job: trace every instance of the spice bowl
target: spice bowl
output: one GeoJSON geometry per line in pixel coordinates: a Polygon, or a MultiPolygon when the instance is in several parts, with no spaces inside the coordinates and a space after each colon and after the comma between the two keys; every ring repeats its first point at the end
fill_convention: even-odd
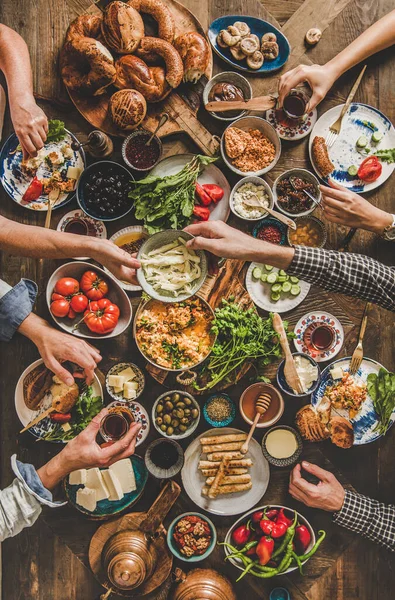
{"type": "Polygon", "coordinates": [[[199,423],[201,414],[199,405],[195,398],[190,394],[186,392],[178,390],[175,390],[166,392],[158,397],[153,406],[152,411],[152,421],[156,430],[164,437],[177,440],[183,439],[190,436],[196,429],[199,423]],[[172,426],[172,430],[176,429],[176,421],[178,422],[178,426],[182,425],[181,419],[190,418],[185,414],[185,410],[193,411],[197,412],[197,417],[195,417],[186,431],[178,434],[172,433],[170,436],[165,429],[161,429],[166,427],[165,416],[171,417],[171,421],[167,425],[172,426]],[[166,403],[169,402],[173,405],[172,413],[166,412],[166,403]],[[158,406],[162,406],[162,411],[158,413],[158,406]],[[179,396],[175,403],[173,399],[176,395],[179,396]],[[182,411],[179,416],[173,411],[182,411]],[[157,422],[159,418],[162,422],[157,422]]]}
{"type": "Polygon", "coordinates": [[[296,352],[292,354],[293,358],[299,356],[308,360],[313,366],[317,367],[318,371],[318,375],[317,379],[305,393],[299,394],[295,393],[290,387],[286,381],[284,373],[285,359],[280,363],[277,370],[276,379],[278,385],[281,391],[292,397],[299,398],[307,396],[313,393],[318,387],[321,379],[321,375],[320,370],[318,364],[312,357],[307,354],[300,352],[296,352]]]}
{"type": "Polygon", "coordinates": [[[149,131],[141,130],[136,130],[126,137],[122,145],[122,157],[126,165],[135,171],[143,173],[149,171],[159,163],[163,153],[163,147],[160,138],[156,135],[154,135],[148,147],[146,143],[152,135],[149,131]]]}
{"type": "Polygon", "coordinates": [[[272,191],[268,183],[260,177],[254,176],[247,176],[236,183],[232,190],[229,202],[232,213],[237,217],[246,221],[258,221],[268,216],[268,213],[263,209],[249,207],[243,204],[243,197],[254,199],[255,191],[252,186],[260,187],[263,188],[263,192],[266,196],[267,204],[269,208],[273,209],[274,201],[272,191]],[[254,214],[254,216],[247,216],[247,213],[254,214]],[[246,214],[241,214],[243,210],[246,214]]]}
{"type": "Polygon", "coordinates": [[[281,417],[284,411],[284,401],[280,392],[272,385],[261,382],[258,382],[251,385],[245,389],[240,398],[239,407],[241,415],[248,425],[252,425],[255,415],[255,403],[259,396],[264,393],[270,395],[271,399],[271,403],[263,417],[265,420],[259,420],[256,426],[258,428],[265,428],[270,427],[276,423],[281,417]]]}
{"type": "MultiPolygon", "coordinates": [[[[252,88],[248,80],[243,76],[235,72],[227,71],[219,73],[210,79],[203,90],[203,104],[205,105],[212,100],[210,100],[210,94],[215,85],[222,83],[227,83],[236,86],[242,90],[245,101],[250,100],[253,96],[252,88]]],[[[210,112],[210,115],[219,120],[226,122],[233,121],[247,114],[247,110],[227,112],[220,113],[210,112]]]]}
{"type": "MultiPolygon", "coordinates": [[[[288,228],[287,233],[287,239],[290,246],[298,245],[312,247],[321,248],[325,246],[327,239],[327,230],[323,222],[314,216],[309,214],[308,216],[298,217],[294,219],[297,227],[296,232],[288,228]],[[310,244],[304,243],[303,236],[300,240],[294,238],[302,228],[315,228],[317,232],[317,244],[310,244]]],[[[301,235],[305,232],[301,231],[301,235]]],[[[305,235],[309,235],[307,231],[305,235]]]]}
{"type": "Polygon", "coordinates": [[[150,443],[146,451],[144,459],[146,467],[149,473],[156,478],[161,480],[175,477],[181,470],[184,464],[184,453],[182,448],[176,441],[169,438],[159,438],[150,443]]]}
{"type": "Polygon", "coordinates": [[[218,393],[210,396],[205,403],[203,409],[203,414],[206,421],[213,427],[227,427],[232,423],[236,415],[236,406],[233,400],[225,393],[218,393]]]}
{"type": "MultiPolygon", "coordinates": [[[[317,208],[317,204],[310,200],[312,206],[306,210],[291,212],[282,206],[281,202],[279,199],[279,183],[286,179],[293,177],[299,178],[313,185],[315,191],[311,193],[316,199],[317,203],[321,202],[322,195],[319,186],[320,184],[316,176],[309,171],[302,169],[295,168],[286,171],[279,176],[275,181],[273,187],[273,191],[274,203],[277,209],[284,214],[292,218],[309,215],[311,213],[317,208]]],[[[302,195],[308,200],[308,198],[304,193],[302,195]]]]}
{"type": "MultiPolygon", "coordinates": [[[[272,428],[264,435],[262,442],[262,453],[270,464],[277,467],[291,467],[298,461],[303,449],[303,444],[302,439],[298,431],[288,426],[281,425],[272,428]],[[276,435],[276,431],[278,436],[281,432],[288,437],[293,436],[295,441],[295,451],[290,454],[289,456],[278,458],[272,455],[269,450],[268,447],[270,436],[276,435]]],[[[284,442],[282,445],[282,450],[284,447],[284,442]]]]}
{"type": "Polygon", "coordinates": [[[252,233],[253,237],[276,244],[281,245],[285,245],[287,241],[287,226],[275,218],[273,217],[266,217],[258,221],[254,227],[252,233]],[[274,234],[276,237],[274,238],[274,234]]]}
{"type": "Polygon", "coordinates": [[[215,548],[217,540],[217,534],[216,529],[212,521],[202,514],[197,512],[187,512],[189,513],[184,513],[176,517],[172,522],[168,528],[167,535],[167,543],[168,547],[172,553],[177,559],[190,563],[199,562],[208,558],[215,548]],[[191,520],[191,526],[196,519],[198,519],[205,522],[210,532],[208,535],[211,538],[208,546],[204,553],[197,555],[192,555],[188,557],[183,553],[177,544],[174,536],[177,525],[183,520],[191,520]]]}

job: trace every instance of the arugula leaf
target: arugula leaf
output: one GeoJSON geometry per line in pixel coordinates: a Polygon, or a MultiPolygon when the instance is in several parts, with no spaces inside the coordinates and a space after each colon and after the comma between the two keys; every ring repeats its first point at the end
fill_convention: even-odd
{"type": "Polygon", "coordinates": [[[64,122],[59,120],[48,120],[48,131],[47,136],[46,143],[62,141],[66,135],[66,131],[65,129],[64,122]]]}
{"type": "Polygon", "coordinates": [[[390,148],[392,149],[375,150],[375,155],[382,161],[389,163],[394,163],[395,161],[395,148],[390,148]]]}

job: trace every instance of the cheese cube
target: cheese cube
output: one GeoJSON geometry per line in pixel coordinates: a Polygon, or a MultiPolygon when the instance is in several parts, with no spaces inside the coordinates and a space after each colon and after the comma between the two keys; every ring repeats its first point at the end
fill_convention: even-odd
{"type": "Polygon", "coordinates": [[[75,179],[75,180],[79,179],[82,169],[77,167],[69,166],[66,174],[67,178],[71,179],[75,179]]]}
{"type": "Polygon", "coordinates": [[[124,384],[123,393],[124,400],[125,399],[130,400],[136,398],[137,394],[136,390],[133,386],[132,388],[133,382],[128,382],[124,384]]]}
{"type": "Polygon", "coordinates": [[[334,367],[330,369],[330,373],[333,380],[342,379],[344,373],[341,367],[335,366],[334,367]]]}
{"type": "Polygon", "coordinates": [[[80,469],[70,473],[69,478],[69,484],[72,485],[82,485],[80,484],[86,485],[87,473],[86,469],[80,469]]]}
{"type": "Polygon", "coordinates": [[[129,493],[136,490],[137,486],[136,485],[135,476],[132,463],[130,459],[126,458],[119,461],[113,464],[108,469],[115,474],[122,487],[123,493],[129,493]]]}
{"type": "Polygon", "coordinates": [[[124,377],[124,382],[131,381],[129,380],[135,379],[136,375],[135,371],[130,367],[128,367],[122,371],[118,373],[118,376],[124,377]]]}
{"type": "Polygon", "coordinates": [[[123,387],[114,387],[113,389],[114,393],[119,394],[117,393],[122,393],[123,391],[123,387]]]}
{"type": "Polygon", "coordinates": [[[71,430],[71,427],[69,423],[67,422],[61,425],[61,426],[64,432],[67,432],[71,430]]]}
{"type": "Polygon", "coordinates": [[[95,490],[85,487],[77,490],[76,499],[76,503],[81,506],[86,510],[92,512],[96,509],[97,504],[96,499],[96,494],[95,490]]]}
{"type": "Polygon", "coordinates": [[[108,379],[109,386],[112,387],[122,388],[126,380],[125,379],[125,378],[119,375],[110,375],[108,379]]]}
{"type": "Polygon", "coordinates": [[[106,469],[102,471],[103,479],[108,489],[110,494],[108,499],[111,501],[116,501],[121,500],[124,496],[123,490],[121,485],[116,475],[111,471],[106,469]]]}
{"type": "Polygon", "coordinates": [[[109,495],[109,492],[105,484],[100,470],[97,467],[87,470],[86,486],[96,491],[96,502],[104,499],[108,499],[109,495]]]}

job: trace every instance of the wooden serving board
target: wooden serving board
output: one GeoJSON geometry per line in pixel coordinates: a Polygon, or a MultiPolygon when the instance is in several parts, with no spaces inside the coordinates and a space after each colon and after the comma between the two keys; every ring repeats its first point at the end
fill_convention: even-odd
{"type": "MultiPolygon", "coordinates": [[[[147,115],[142,124],[143,128],[151,132],[155,130],[160,116],[163,112],[167,112],[170,118],[164,126],[158,132],[159,138],[182,132],[186,132],[206,155],[216,155],[219,150],[219,140],[204,127],[197,118],[197,112],[200,105],[202,91],[205,84],[212,76],[213,62],[211,47],[201,23],[188,9],[176,0],[164,0],[168,6],[175,20],[176,32],[175,37],[189,31],[196,31],[205,37],[210,50],[210,60],[202,80],[195,85],[191,84],[183,84],[160,103],[148,104],[147,115]]],[[[116,90],[112,85],[105,94],[95,97],[86,97],[68,89],[69,96],[77,109],[92,126],[114,136],[126,137],[129,132],[123,132],[114,126],[108,112],[109,99],[116,90]]],[[[152,21],[142,14],[147,34],[153,33],[151,25],[152,21]]],[[[92,4],[86,12],[93,14],[101,14],[100,10],[96,4],[92,4]]]]}
{"type": "MultiPolygon", "coordinates": [[[[239,277],[245,263],[246,262],[234,259],[227,259],[217,275],[207,277],[205,282],[197,295],[206,300],[213,309],[217,308],[221,303],[222,299],[227,299],[233,296],[236,303],[246,308],[254,307],[254,304],[246,289],[240,282],[239,277]]],[[[147,363],[146,369],[156,381],[170,388],[176,388],[181,385],[176,381],[176,377],[179,373],[170,372],[147,363]]],[[[220,384],[213,389],[213,391],[219,391],[227,388],[235,384],[247,373],[251,366],[251,363],[246,362],[241,368],[237,370],[229,380],[220,384]]],[[[200,393],[192,387],[184,386],[187,391],[195,395],[200,393]]],[[[138,318],[138,310],[135,318],[138,318]]]]}

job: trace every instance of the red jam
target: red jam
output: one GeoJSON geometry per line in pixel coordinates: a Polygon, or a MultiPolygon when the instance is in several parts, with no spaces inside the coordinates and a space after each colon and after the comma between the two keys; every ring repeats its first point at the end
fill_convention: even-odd
{"type": "Polygon", "coordinates": [[[257,235],[258,239],[259,239],[276,244],[280,244],[282,236],[280,229],[274,225],[268,225],[262,227],[259,231],[257,235]]]}
{"type": "Polygon", "coordinates": [[[151,134],[149,133],[142,133],[131,138],[127,144],[125,150],[126,158],[133,167],[143,170],[151,168],[158,160],[160,155],[160,147],[155,137],[152,140],[149,146],[145,145],[151,134]]]}

